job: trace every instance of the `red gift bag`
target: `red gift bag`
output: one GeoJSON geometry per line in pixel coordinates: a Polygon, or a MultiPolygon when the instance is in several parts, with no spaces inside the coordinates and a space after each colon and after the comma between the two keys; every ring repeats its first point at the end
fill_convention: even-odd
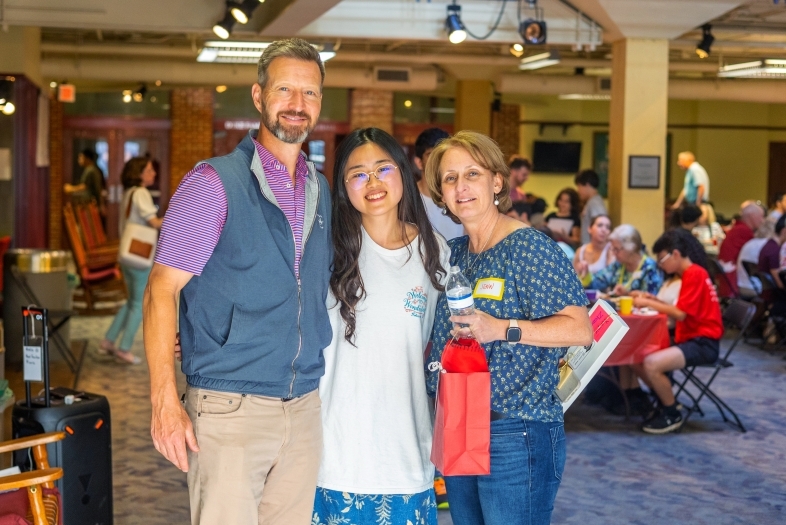
{"type": "Polygon", "coordinates": [[[461,339],[449,341],[443,353],[437,388],[437,402],[431,461],[443,475],[486,475],[490,473],[490,429],[491,397],[490,376],[484,350],[475,340],[461,339]]]}

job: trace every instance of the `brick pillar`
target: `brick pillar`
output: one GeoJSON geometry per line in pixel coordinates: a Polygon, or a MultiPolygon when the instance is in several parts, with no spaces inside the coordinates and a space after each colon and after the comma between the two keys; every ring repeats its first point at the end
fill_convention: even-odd
{"type": "Polygon", "coordinates": [[[511,155],[518,153],[519,149],[519,138],[520,120],[519,109],[521,107],[517,104],[501,104],[499,111],[493,111],[491,117],[491,136],[499,145],[506,159],[511,155]]]}
{"type": "Polygon", "coordinates": [[[172,90],[170,101],[171,136],[170,145],[171,149],[170,158],[170,195],[173,194],[185,174],[191,170],[198,162],[213,156],[213,90],[209,88],[178,88],[172,90]]]}
{"type": "Polygon", "coordinates": [[[55,99],[50,99],[49,121],[50,147],[49,186],[49,234],[48,245],[50,249],[58,249],[62,248],[63,230],[63,165],[64,161],[63,142],[63,104],[55,99]]]}
{"type": "Polygon", "coordinates": [[[393,135],[393,92],[389,91],[362,89],[355,89],[351,91],[350,102],[350,129],[355,129],[369,127],[377,127],[393,135]]]}

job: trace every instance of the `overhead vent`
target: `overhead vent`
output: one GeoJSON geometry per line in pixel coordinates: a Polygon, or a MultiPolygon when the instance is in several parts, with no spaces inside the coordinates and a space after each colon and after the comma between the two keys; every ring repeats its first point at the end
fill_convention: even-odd
{"type": "Polygon", "coordinates": [[[411,69],[407,68],[376,67],[374,70],[374,79],[378,82],[406,83],[410,81],[411,69]]]}

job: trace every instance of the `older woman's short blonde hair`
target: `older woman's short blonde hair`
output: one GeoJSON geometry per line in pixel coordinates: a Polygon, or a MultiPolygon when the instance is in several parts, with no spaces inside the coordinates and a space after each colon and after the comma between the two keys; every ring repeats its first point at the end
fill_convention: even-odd
{"type": "Polygon", "coordinates": [[[473,159],[478,165],[494,174],[499,174],[502,179],[502,187],[497,196],[499,202],[497,206],[498,212],[505,213],[512,207],[510,196],[510,172],[500,148],[494,140],[483,134],[471,131],[460,131],[451,137],[444,139],[435,146],[425,166],[425,178],[434,203],[446,210],[447,215],[456,223],[460,223],[459,219],[450,212],[443,200],[440,166],[442,158],[447,151],[453,148],[461,148],[468,152],[473,159]]]}
{"type": "Polygon", "coordinates": [[[640,234],[636,228],[628,224],[623,224],[616,227],[609,236],[609,240],[618,241],[626,251],[636,253],[642,251],[642,242],[640,234]]]}

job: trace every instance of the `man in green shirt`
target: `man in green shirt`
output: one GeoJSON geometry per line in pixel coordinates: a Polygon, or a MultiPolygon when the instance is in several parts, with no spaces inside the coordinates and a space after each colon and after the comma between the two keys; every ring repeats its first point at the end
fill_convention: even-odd
{"type": "Polygon", "coordinates": [[[103,181],[103,174],[96,164],[97,155],[93,150],[88,148],[82,151],[78,157],[78,164],[84,168],[78,185],[74,185],[66,183],[63,190],[68,194],[78,192],[84,192],[94,199],[99,207],[103,215],[103,203],[102,199],[103,181]]]}

